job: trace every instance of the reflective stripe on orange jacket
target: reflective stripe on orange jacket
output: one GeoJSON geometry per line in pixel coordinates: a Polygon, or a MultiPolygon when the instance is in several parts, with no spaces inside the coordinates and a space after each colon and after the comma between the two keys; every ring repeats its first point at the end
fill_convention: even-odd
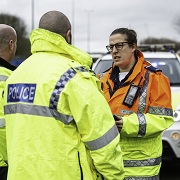
{"type": "Polygon", "coordinates": [[[158,179],[158,176],[161,164],[162,146],[162,142],[161,135],[162,131],[170,127],[173,123],[171,100],[171,96],[170,85],[168,78],[164,75],[157,69],[151,66],[151,64],[144,60],[143,54],[139,51],[138,59],[136,63],[133,68],[125,78],[124,82],[120,83],[118,79],[119,68],[115,66],[105,73],[101,79],[103,91],[113,114],[119,114],[123,116],[123,127],[120,133],[121,137],[121,141],[120,142],[123,153],[124,158],[125,174],[126,180],[130,177],[135,179],[141,177],[147,177],[144,179],[148,180],[152,178],[158,179]],[[122,103],[125,97],[131,84],[137,85],[139,84],[140,89],[137,97],[131,108],[122,103]]]}

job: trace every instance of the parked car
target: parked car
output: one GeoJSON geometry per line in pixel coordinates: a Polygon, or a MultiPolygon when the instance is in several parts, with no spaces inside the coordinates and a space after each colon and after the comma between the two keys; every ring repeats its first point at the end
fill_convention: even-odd
{"type": "Polygon", "coordinates": [[[102,52],[92,52],[88,54],[92,57],[93,60],[93,63],[96,62],[97,59],[101,57],[103,57],[101,56],[105,54],[102,52]]]}
{"type": "MultiPolygon", "coordinates": [[[[171,87],[172,95],[172,103],[174,114],[174,123],[171,127],[164,131],[162,135],[163,145],[163,159],[166,160],[170,159],[171,160],[173,159],[180,160],[180,59],[178,55],[175,53],[170,51],[168,52],[143,52],[145,59],[145,60],[149,61],[152,65],[162,70],[163,73],[169,78],[171,87]]],[[[112,66],[113,61],[112,60],[111,55],[107,53],[96,61],[92,66],[92,70],[97,74],[101,74],[102,73],[112,66]]]]}

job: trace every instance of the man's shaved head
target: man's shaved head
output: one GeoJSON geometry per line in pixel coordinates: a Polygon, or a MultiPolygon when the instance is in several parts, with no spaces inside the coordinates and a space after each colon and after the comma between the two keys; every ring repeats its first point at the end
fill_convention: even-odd
{"type": "Polygon", "coordinates": [[[58,11],[50,11],[46,13],[41,17],[39,24],[39,28],[44,28],[42,29],[48,30],[55,33],[59,34],[64,37],[65,37],[66,33],[70,30],[71,30],[71,25],[69,19],[62,13],[58,11]]]}
{"type": "Polygon", "coordinates": [[[9,41],[11,40],[16,41],[17,39],[17,37],[15,29],[8,25],[4,24],[0,24],[0,52],[1,52],[5,51],[8,47],[9,45],[9,41]]]}
{"type": "Polygon", "coordinates": [[[9,62],[14,58],[17,46],[17,36],[16,32],[14,28],[8,25],[4,24],[0,24],[0,57],[9,62]]]}

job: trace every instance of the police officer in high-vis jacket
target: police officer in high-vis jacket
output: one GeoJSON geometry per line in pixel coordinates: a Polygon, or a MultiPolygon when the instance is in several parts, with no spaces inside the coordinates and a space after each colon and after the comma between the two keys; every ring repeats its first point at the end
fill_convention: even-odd
{"type": "Polygon", "coordinates": [[[7,159],[6,140],[6,134],[5,123],[3,105],[3,92],[5,84],[5,82],[12,72],[16,67],[10,64],[10,61],[14,58],[16,50],[17,44],[16,46],[17,41],[17,37],[15,29],[8,25],[4,24],[0,24],[0,180],[6,180],[7,178],[8,164],[7,159]]]}
{"type": "Polygon", "coordinates": [[[30,37],[32,55],[21,64],[13,73],[7,81],[5,92],[5,107],[4,107],[7,130],[7,146],[9,167],[8,176],[8,180],[93,180],[105,178],[107,180],[124,180],[124,175],[123,162],[121,149],[119,144],[120,136],[108,104],[105,99],[101,90],[100,82],[90,70],[92,60],[88,54],[70,45],[71,39],[71,26],[69,20],[63,13],[56,11],[49,11],[42,16],[39,23],[39,28],[32,31],[30,37]]]}
{"type": "Polygon", "coordinates": [[[103,90],[112,112],[114,114],[117,126],[120,132],[121,137],[120,144],[122,149],[125,172],[125,180],[159,180],[159,173],[161,165],[162,147],[162,138],[161,140],[162,131],[173,125],[173,116],[171,102],[171,97],[170,84],[168,78],[158,69],[145,60],[141,51],[137,50],[137,36],[135,30],[124,28],[118,28],[112,32],[109,38],[109,45],[106,46],[108,51],[111,53],[113,61],[113,65],[101,78],[103,90]]]}

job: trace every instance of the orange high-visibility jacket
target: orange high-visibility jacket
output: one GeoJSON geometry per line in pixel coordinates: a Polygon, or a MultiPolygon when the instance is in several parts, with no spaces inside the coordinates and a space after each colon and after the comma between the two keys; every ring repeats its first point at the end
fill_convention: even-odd
{"type": "Polygon", "coordinates": [[[126,76],[125,79],[119,82],[119,68],[115,66],[111,68],[101,77],[102,87],[104,93],[113,114],[119,114],[123,116],[123,127],[120,133],[121,137],[120,143],[123,152],[125,171],[125,180],[131,178],[135,180],[139,178],[143,178],[146,180],[152,179],[157,180],[161,164],[162,148],[162,138],[161,140],[162,131],[170,127],[173,123],[173,116],[171,102],[171,95],[170,84],[168,79],[161,71],[154,67],[148,62],[144,60],[143,54],[138,50],[138,60],[134,66],[126,76]],[[129,94],[128,99],[125,103],[123,102],[129,89],[129,87],[134,85],[139,87],[138,92],[132,107],[127,105],[131,98],[131,94],[129,94]]]}

